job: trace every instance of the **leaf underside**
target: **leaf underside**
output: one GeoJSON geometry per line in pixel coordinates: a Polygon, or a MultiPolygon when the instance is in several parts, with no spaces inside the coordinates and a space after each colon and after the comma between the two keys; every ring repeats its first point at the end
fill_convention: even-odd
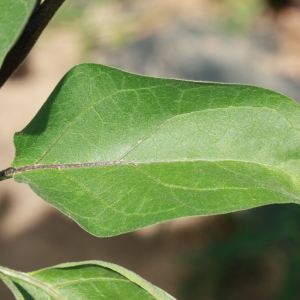
{"type": "Polygon", "coordinates": [[[35,6],[36,0],[2,0],[0,3],[0,26],[1,30],[0,37],[0,69],[5,57],[16,41],[23,30],[23,29],[31,14],[31,13],[35,6]]]}
{"type": "Polygon", "coordinates": [[[84,64],[75,67],[62,79],[39,112],[26,128],[15,135],[16,156],[12,166],[12,175],[16,181],[29,184],[36,193],[80,224],[85,229],[96,236],[111,236],[134,230],[149,225],[180,217],[223,213],[242,210],[272,203],[300,203],[300,106],[292,100],[278,93],[262,88],[244,85],[186,81],[170,79],[152,78],[128,73],[102,65],[84,64]]]}
{"type": "Polygon", "coordinates": [[[138,300],[143,299],[149,299],[174,300],[174,298],[134,273],[114,264],[98,261],[88,261],[79,263],[67,263],[29,273],[23,273],[0,267],[0,278],[4,281],[14,294],[17,300],[31,299],[72,300],[87,299],[91,300],[96,299],[134,299],[138,300]]]}

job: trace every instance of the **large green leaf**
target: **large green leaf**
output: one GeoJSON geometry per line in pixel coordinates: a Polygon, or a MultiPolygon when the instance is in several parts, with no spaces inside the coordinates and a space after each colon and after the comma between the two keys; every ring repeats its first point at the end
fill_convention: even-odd
{"type": "Polygon", "coordinates": [[[54,300],[105,299],[127,299],[146,300],[151,299],[172,300],[174,298],[134,273],[114,264],[98,261],[88,261],[79,263],[67,263],[29,273],[22,273],[2,267],[0,267],[0,278],[4,281],[14,294],[17,300],[48,299],[54,300]]]}
{"type": "Polygon", "coordinates": [[[21,132],[15,135],[16,156],[9,174],[19,182],[28,183],[37,194],[75,220],[88,231],[99,236],[111,236],[163,221],[185,216],[216,214],[236,211],[273,203],[300,203],[300,106],[292,100],[278,93],[258,87],[243,85],[185,81],[145,77],[128,73],[102,65],[86,64],[73,68],[61,81],[31,123],[21,132]]]}
{"type": "Polygon", "coordinates": [[[18,38],[22,31],[30,16],[32,11],[35,6],[36,0],[0,0],[0,29],[1,27],[0,36],[0,68],[6,55],[18,38]]]}

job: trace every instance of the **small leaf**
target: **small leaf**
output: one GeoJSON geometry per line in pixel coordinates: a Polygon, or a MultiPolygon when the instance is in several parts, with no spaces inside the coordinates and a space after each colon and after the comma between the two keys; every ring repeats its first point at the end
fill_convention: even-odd
{"type": "Polygon", "coordinates": [[[275,203],[300,203],[300,106],[292,100],[278,93],[258,87],[244,85],[186,81],[145,77],[128,73],[102,65],[86,64],[75,67],[62,79],[38,114],[23,131],[15,135],[16,156],[11,169],[5,175],[14,177],[16,181],[29,184],[37,194],[75,220],[88,231],[99,236],[110,236],[179,217],[225,213],[275,203]]]}
{"type": "Polygon", "coordinates": [[[2,267],[0,267],[0,277],[11,290],[18,300],[31,299],[53,299],[58,300],[97,299],[133,299],[141,300],[152,299],[170,300],[175,299],[162,290],[146,281],[136,274],[121,267],[113,264],[99,261],[85,261],[87,262],[61,264],[56,266],[29,273],[22,273],[2,267]]]}
{"type": "Polygon", "coordinates": [[[35,6],[36,0],[2,0],[0,3],[0,26],[1,30],[0,37],[0,66],[1,68],[4,59],[7,54],[17,40],[20,35],[30,16],[35,6]]]}

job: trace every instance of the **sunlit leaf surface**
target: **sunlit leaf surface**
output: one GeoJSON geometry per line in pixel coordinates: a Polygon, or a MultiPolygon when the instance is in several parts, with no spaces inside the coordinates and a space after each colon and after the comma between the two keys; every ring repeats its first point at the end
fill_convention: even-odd
{"type": "Polygon", "coordinates": [[[108,67],[94,64],[84,64],[74,68],[63,78],[45,104],[32,121],[23,131],[15,135],[16,154],[11,175],[19,182],[28,183],[37,194],[75,220],[88,231],[99,236],[111,236],[163,221],[185,216],[216,214],[242,210],[272,203],[300,202],[300,106],[292,100],[278,93],[257,87],[243,85],[185,81],[145,77],[128,73],[108,67]]]}

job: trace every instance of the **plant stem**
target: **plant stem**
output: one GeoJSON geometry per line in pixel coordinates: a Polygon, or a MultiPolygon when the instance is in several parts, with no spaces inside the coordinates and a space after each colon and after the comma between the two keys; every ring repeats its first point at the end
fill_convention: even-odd
{"type": "Polygon", "coordinates": [[[45,28],[56,12],[64,2],[66,0],[46,0],[40,3],[42,1],[37,1],[37,5],[33,13],[24,29],[22,34],[14,46],[9,52],[6,57],[3,63],[2,67],[0,71],[0,89],[3,85],[13,73],[17,69],[27,56],[30,51],[33,47],[41,34],[45,28]]]}
{"type": "Polygon", "coordinates": [[[13,175],[11,174],[12,170],[12,168],[10,168],[0,171],[0,181],[6,180],[7,179],[12,178],[13,175]]]}

